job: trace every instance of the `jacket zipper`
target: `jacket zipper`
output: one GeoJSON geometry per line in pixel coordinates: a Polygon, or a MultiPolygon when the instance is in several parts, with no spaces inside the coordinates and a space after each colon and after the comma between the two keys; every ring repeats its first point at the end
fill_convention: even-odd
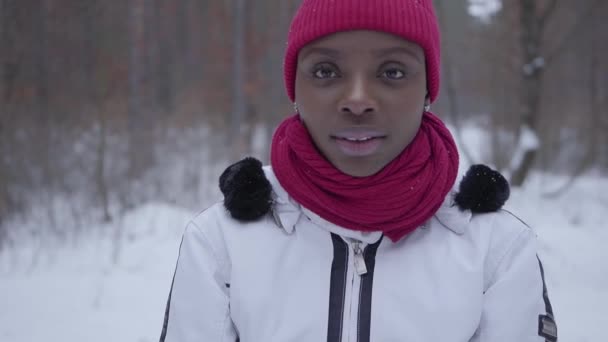
{"type": "Polygon", "coordinates": [[[361,248],[362,242],[358,241],[353,242],[354,260],[355,269],[358,275],[361,276],[367,273],[367,267],[365,262],[364,255],[365,248],[361,248]]]}
{"type": "Polygon", "coordinates": [[[329,313],[327,342],[370,342],[371,307],[372,301],[372,288],[376,262],[375,257],[382,240],[382,238],[375,243],[370,245],[354,239],[348,239],[332,233],[331,235],[334,248],[334,258],[332,264],[329,300],[329,313]]]}
{"type": "Polygon", "coordinates": [[[343,334],[343,342],[357,342],[359,339],[359,321],[358,317],[360,300],[361,288],[362,283],[361,276],[367,273],[367,267],[365,262],[364,253],[366,247],[363,242],[356,240],[352,240],[348,242],[349,248],[349,254],[353,254],[352,261],[353,259],[350,283],[350,290],[346,293],[350,294],[345,302],[349,304],[346,320],[344,326],[346,330],[343,334]]]}

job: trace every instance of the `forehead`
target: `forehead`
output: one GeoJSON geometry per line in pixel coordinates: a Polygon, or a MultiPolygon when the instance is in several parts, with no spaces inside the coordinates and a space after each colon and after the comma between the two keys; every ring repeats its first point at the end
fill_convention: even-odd
{"type": "Polygon", "coordinates": [[[310,55],[319,54],[327,55],[338,58],[342,55],[348,55],[354,53],[361,53],[373,55],[379,55],[395,53],[408,54],[417,59],[424,59],[424,50],[415,43],[406,40],[398,36],[383,32],[364,30],[358,30],[356,31],[348,31],[335,33],[321,38],[306,45],[300,52],[300,58],[305,58],[310,55]]]}

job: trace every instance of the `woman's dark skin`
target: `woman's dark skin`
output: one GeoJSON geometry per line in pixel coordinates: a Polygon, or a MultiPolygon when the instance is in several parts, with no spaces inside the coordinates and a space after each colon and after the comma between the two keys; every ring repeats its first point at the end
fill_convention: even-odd
{"type": "Polygon", "coordinates": [[[304,47],[299,54],[296,81],[296,101],[301,117],[318,149],[337,168],[350,176],[363,177],[377,173],[403,151],[415,136],[420,126],[427,93],[424,51],[420,46],[393,35],[381,32],[360,30],[337,33],[323,38],[304,47]]]}

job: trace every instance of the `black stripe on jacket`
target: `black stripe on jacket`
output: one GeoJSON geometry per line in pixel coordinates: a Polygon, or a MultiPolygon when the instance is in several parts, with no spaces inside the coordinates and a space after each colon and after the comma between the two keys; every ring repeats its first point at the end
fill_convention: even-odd
{"type": "Polygon", "coordinates": [[[183,243],[184,238],[182,235],[182,239],[180,243],[179,249],[178,256],[173,277],[170,290],[167,301],[162,330],[159,342],[164,342],[166,337],[168,325],[169,315],[170,311],[171,297],[176,274],[181,254],[182,245],[183,243]]]}
{"type": "Polygon", "coordinates": [[[358,324],[358,342],[370,342],[371,324],[372,293],[376,254],[382,239],[378,240],[380,241],[366,247],[364,251],[364,258],[367,269],[367,273],[361,276],[360,297],[359,303],[358,324]]]}
{"type": "Polygon", "coordinates": [[[553,309],[551,303],[549,299],[548,292],[546,285],[544,269],[541,261],[539,257],[537,256],[538,261],[540,269],[543,286],[543,300],[544,300],[546,315],[539,315],[538,332],[539,336],[544,337],[546,342],[555,342],[558,340],[557,335],[557,326],[554,318],[553,309]]]}
{"type": "MultiPolygon", "coordinates": [[[[339,235],[331,234],[334,254],[331,269],[327,342],[340,342],[342,339],[342,333],[344,329],[344,320],[345,300],[349,262],[349,246],[339,235]]],[[[381,238],[379,241],[366,247],[363,253],[364,260],[367,268],[367,273],[361,276],[359,296],[359,309],[357,321],[358,342],[369,342],[371,329],[371,315],[373,284],[375,261],[377,250],[382,240],[381,238]]]]}
{"type": "Polygon", "coordinates": [[[339,236],[331,233],[334,255],[331,268],[330,284],[329,303],[328,328],[327,342],[340,342],[342,339],[343,323],[343,317],[345,302],[345,296],[347,281],[349,250],[347,243],[339,236]]]}

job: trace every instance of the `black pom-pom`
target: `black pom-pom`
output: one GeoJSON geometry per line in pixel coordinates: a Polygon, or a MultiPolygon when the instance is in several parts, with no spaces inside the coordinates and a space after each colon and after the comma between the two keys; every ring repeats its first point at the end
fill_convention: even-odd
{"type": "Polygon", "coordinates": [[[498,211],[506,202],[510,195],[510,190],[508,182],[500,173],[484,165],[479,164],[471,166],[465,175],[459,186],[459,190],[454,199],[457,206],[462,210],[470,210],[475,213],[485,213],[498,211]]]}
{"type": "Polygon", "coordinates": [[[224,205],[234,219],[244,221],[253,221],[258,219],[265,215],[270,211],[272,203],[271,189],[271,185],[265,175],[260,161],[252,157],[248,157],[230,166],[224,171],[220,177],[219,182],[220,189],[224,196],[224,205]]]}

